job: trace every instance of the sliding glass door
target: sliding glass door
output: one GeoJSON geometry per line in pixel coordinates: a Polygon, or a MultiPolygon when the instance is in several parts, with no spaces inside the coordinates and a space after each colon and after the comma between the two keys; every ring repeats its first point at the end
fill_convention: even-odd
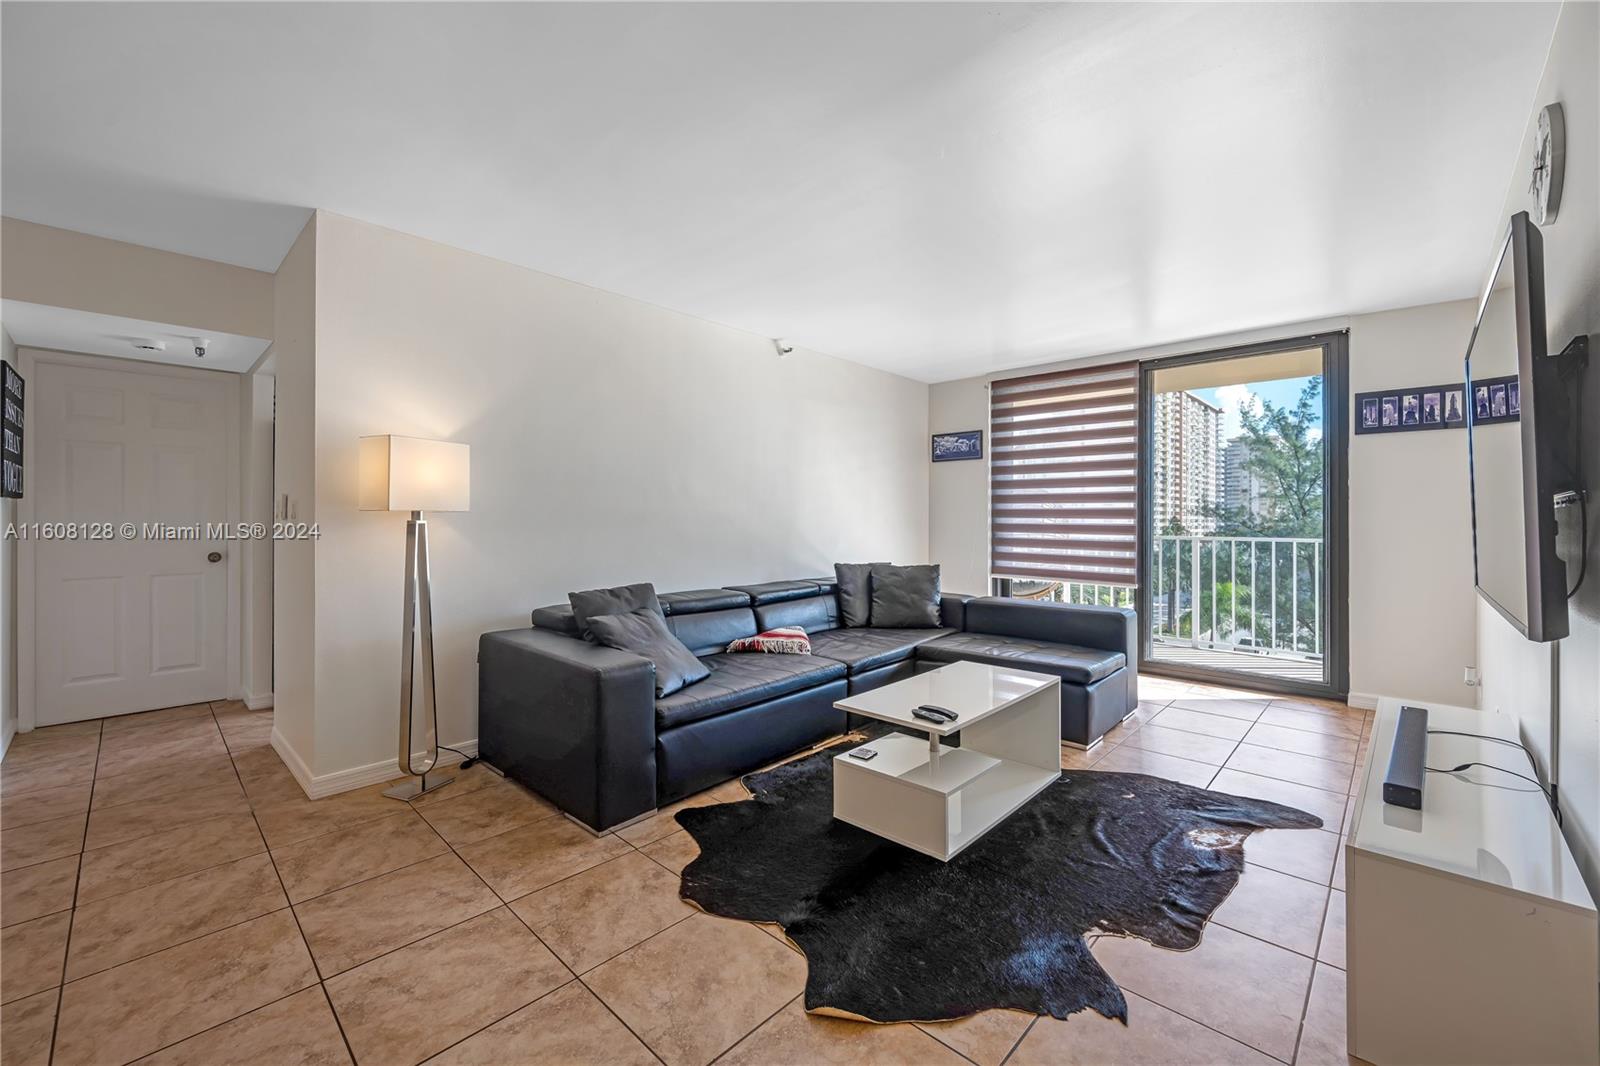
{"type": "Polygon", "coordinates": [[[1140,391],[1140,600],[1142,670],[1300,694],[1343,696],[1348,686],[1345,603],[1346,336],[1338,333],[1144,363],[1140,391]]]}

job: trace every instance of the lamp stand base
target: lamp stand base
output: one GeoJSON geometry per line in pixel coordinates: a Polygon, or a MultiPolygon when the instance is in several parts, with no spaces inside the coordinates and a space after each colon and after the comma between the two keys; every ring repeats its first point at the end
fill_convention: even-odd
{"type": "Polygon", "coordinates": [[[428,774],[404,781],[384,791],[383,796],[400,800],[410,800],[425,793],[434,791],[454,781],[454,775],[443,775],[428,774]]]}

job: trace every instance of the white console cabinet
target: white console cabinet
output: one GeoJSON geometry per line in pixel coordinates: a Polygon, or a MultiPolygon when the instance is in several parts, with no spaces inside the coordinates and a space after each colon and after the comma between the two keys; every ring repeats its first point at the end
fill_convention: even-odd
{"type": "MultiPolygon", "coordinates": [[[[1600,1063],[1600,1032],[1596,910],[1548,806],[1534,785],[1480,766],[1459,774],[1428,773],[1421,811],[1384,804],[1381,792],[1402,700],[1384,699],[1379,704],[1346,850],[1349,1053],[1376,1064],[1600,1063]]],[[[1479,761],[1533,775],[1523,750],[1489,740],[1429,733],[1427,766],[1447,768],[1479,761]]],[[[1410,702],[1429,709],[1428,727],[1517,740],[1514,719],[1473,709],[1410,702]]]]}

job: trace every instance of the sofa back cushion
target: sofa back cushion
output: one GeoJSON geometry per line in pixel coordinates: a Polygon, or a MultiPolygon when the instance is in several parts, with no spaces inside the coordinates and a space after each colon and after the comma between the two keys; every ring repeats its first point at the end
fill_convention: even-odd
{"type": "Polygon", "coordinates": [[[658,596],[664,614],[671,616],[750,606],[749,594],[726,588],[716,588],[663,593],[658,596]]]}
{"type": "Polygon", "coordinates": [[[1131,659],[1136,645],[1136,613],[1126,608],[1070,605],[995,597],[980,597],[968,601],[965,606],[965,627],[968,632],[992,634],[1120,652],[1131,659]]]}
{"type": "Polygon", "coordinates": [[[581,636],[577,620],[569,602],[536,608],[531,612],[531,620],[533,625],[542,629],[552,630],[575,637],[581,636]]]}
{"type": "Polygon", "coordinates": [[[818,581],[810,579],[786,580],[747,585],[725,586],[728,590],[745,594],[749,597],[752,605],[759,606],[817,595],[820,590],[818,581]]]}
{"type": "Polygon", "coordinates": [[[763,630],[797,626],[804,628],[808,634],[832,629],[838,627],[839,607],[838,598],[831,592],[820,595],[757,606],[755,612],[757,623],[763,630]]]}
{"type": "Polygon", "coordinates": [[[667,627],[697,656],[721,652],[734,640],[755,635],[759,630],[754,611],[749,606],[697,613],[667,616],[667,627]]]}

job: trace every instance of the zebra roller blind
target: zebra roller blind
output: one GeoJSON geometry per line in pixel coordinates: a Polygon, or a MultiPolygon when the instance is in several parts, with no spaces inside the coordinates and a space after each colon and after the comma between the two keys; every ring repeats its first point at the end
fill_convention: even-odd
{"type": "Polygon", "coordinates": [[[1128,362],[993,381],[991,385],[991,575],[1011,579],[1075,582],[1132,587],[1136,584],[1138,435],[1137,431],[1138,363],[1128,362]]]}

